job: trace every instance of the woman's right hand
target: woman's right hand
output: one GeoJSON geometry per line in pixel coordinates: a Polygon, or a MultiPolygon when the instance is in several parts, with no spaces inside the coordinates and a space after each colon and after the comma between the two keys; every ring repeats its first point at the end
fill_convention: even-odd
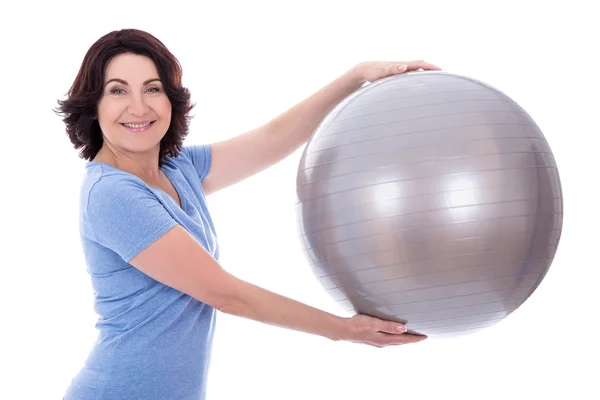
{"type": "Polygon", "coordinates": [[[407,327],[399,322],[387,321],[361,314],[356,315],[347,319],[347,328],[345,334],[341,337],[342,340],[370,345],[378,348],[395,345],[400,345],[418,342],[427,338],[428,336],[406,333],[407,327]]]}

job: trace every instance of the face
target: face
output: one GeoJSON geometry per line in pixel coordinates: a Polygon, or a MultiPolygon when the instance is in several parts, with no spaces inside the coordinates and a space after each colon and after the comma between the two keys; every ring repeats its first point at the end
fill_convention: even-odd
{"type": "Polygon", "coordinates": [[[112,146],[123,152],[130,153],[142,153],[150,151],[158,151],[160,141],[165,134],[170,124],[171,118],[171,105],[160,80],[158,72],[152,60],[144,56],[133,54],[122,54],[112,59],[106,68],[103,96],[98,104],[98,121],[105,138],[112,146]]]}

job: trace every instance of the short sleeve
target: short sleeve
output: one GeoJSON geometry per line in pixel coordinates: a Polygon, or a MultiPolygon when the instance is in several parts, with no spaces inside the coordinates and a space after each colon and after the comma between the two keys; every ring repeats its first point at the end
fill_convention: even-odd
{"type": "Polygon", "coordinates": [[[212,149],[210,144],[202,144],[198,145],[183,146],[182,150],[188,157],[195,168],[201,182],[205,179],[209,172],[211,167],[212,159],[212,149]]]}
{"type": "Polygon", "coordinates": [[[86,208],[86,214],[91,232],[98,243],[112,250],[128,262],[143,250],[178,224],[154,193],[147,187],[131,178],[118,177],[120,178],[104,178],[97,182],[90,191],[86,208]]]}

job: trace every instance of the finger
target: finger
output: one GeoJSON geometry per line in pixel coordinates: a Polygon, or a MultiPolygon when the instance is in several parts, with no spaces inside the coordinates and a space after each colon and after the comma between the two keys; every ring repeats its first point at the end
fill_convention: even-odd
{"type": "Polygon", "coordinates": [[[396,63],[389,67],[391,70],[390,72],[394,74],[400,74],[408,71],[408,64],[406,63],[396,63]]]}
{"type": "Polygon", "coordinates": [[[401,323],[396,323],[398,322],[380,320],[379,322],[379,326],[377,328],[378,331],[390,334],[402,334],[406,332],[407,330],[407,326],[401,323]]]}
{"type": "Polygon", "coordinates": [[[383,343],[386,345],[401,345],[405,344],[416,343],[427,339],[426,335],[413,334],[409,333],[406,333],[402,335],[389,335],[389,334],[382,338],[383,343]]]}
{"type": "Polygon", "coordinates": [[[441,70],[441,68],[440,67],[430,63],[426,62],[423,60],[415,60],[417,61],[412,61],[407,63],[407,71],[414,71],[419,69],[428,70],[441,70]]]}
{"type": "Polygon", "coordinates": [[[401,345],[415,343],[427,339],[427,336],[423,335],[406,333],[401,335],[393,334],[389,334],[381,332],[371,340],[376,344],[384,347],[389,346],[401,345]]]}
{"type": "Polygon", "coordinates": [[[391,75],[400,74],[405,73],[408,69],[408,64],[405,62],[394,62],[390,63],[385,63],[378,66],[377,72],[379,76],[383,77],[391,75]]]}

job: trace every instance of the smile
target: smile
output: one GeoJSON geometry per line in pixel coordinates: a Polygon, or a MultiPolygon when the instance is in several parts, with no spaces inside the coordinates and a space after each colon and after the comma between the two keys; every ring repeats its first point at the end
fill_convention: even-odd
{"type": "Polygon", "coordinates": [[[143,131],[149,129],[151,126],[155,121],[149,121],[151,122],[141,123],[142,124],[136,123],[121,123],[122,127],[123,126],[130,131],[137,132],[143,131]]]}

